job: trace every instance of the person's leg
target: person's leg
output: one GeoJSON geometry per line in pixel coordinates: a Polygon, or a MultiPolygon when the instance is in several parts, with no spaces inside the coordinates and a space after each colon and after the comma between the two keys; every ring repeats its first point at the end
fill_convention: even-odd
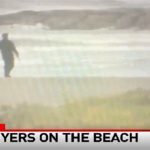
{"type": "Polygon", "coordinates": [[[4,75],[5,77],[9,77],[9,66],[7,62],[5,62],[4,67],[4,75]]]}
{"type": "Polygon", "coordinates": [[[12,60],[8,62],[6,61],[5,60],[4,71],[4,76],[6,77],[10,77],[10,73],[14,66],[14,61],[12,60]]]}

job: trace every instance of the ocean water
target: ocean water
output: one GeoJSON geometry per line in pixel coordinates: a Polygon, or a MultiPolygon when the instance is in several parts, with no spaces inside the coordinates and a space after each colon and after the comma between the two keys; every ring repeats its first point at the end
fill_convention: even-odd
{"type": "MultiPolygon", "coordinates": [[[[16,59],[16,63],[15,67],[12,72],[12,76],[17,77],[95,77],[93,76],[100,77],[150,77],[150,31],[137,31],[133,30],[115,31],[111,31],[107,29],[88,31],[76,30],[52,31],[46,27],[39,24],[35,26],[18,25],[4,26],[0,26],[0,33],[6,32],[10,33],[10,39],[13,40],[20,54],[20,59],[16,59]]],[[[0,76],[3,76],[3,62],[0,57],[0,76]]]]}

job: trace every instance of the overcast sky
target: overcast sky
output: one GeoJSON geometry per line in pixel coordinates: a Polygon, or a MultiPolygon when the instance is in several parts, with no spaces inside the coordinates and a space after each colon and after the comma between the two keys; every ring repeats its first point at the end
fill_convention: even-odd
{"type": "Polygon", "coordinates": [[[149,7],[150,5],[150,0],[0,0],[0,13],[8,13],[16,11],[25,10],[42,10],[59,9],[102,9],[106,8],[125,7],[149,7]]]}

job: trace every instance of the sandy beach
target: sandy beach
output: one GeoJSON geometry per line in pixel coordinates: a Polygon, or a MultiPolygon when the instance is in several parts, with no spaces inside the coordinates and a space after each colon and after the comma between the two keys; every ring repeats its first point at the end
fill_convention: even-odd
{"type": "Polygon", "coordinates": [[[96,98],[109,97],[114,95],[118,95],[124,93],[128,91],[133,91],[137,89],[150,90],[150,78],[102,78],[94,77],[96,78],[90,77],[92,78],[12,78],[8,79],[2,78],[0,80],[0,104],[15,105],[15,104],[24,103],[32,104],[34,103],[39,104],[54,105],[52,104],[58,105],[63,103],[66,101],[70,101],[83,100],[92,98],[96,98]]]}

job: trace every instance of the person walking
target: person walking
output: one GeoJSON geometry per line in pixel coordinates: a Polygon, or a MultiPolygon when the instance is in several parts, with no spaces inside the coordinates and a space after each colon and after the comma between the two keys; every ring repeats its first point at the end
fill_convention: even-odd
{"type": "Polygon", "coordinates": [[[4,63],[4,76],[7,77],[11,77],[10,74],[11,71],[14,67],[14,55],[16,55],[19,59],[19,54],[17,50],[16,49],[15,45],[14,44],[10,39],[9,41],[8,33],[3,33],[2,36],[2,40],[0,42],[0,48],[2,56],[4,63]]]}

